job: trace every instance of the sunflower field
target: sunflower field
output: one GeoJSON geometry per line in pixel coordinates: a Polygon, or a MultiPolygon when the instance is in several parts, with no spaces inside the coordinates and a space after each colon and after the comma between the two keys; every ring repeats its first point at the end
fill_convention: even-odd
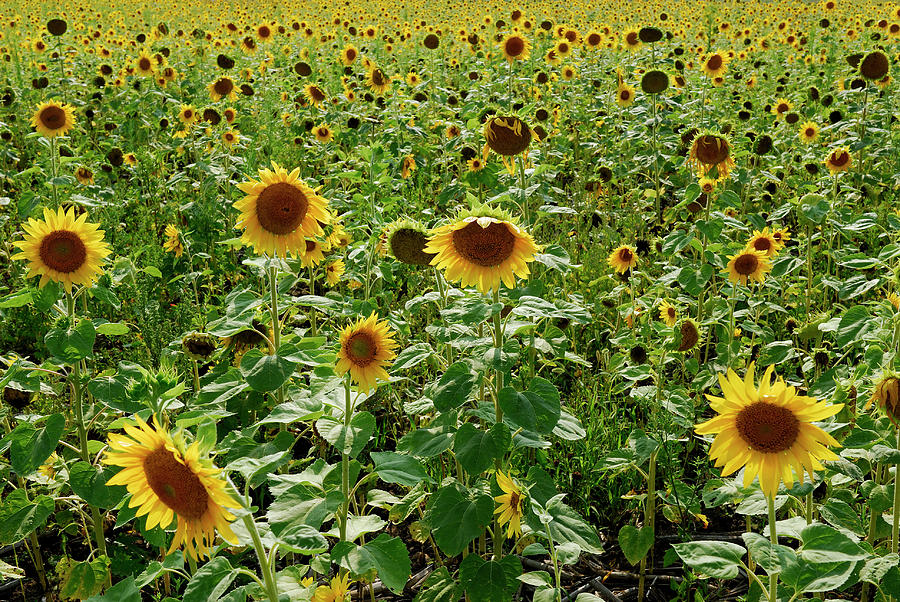
{"type": "Polygon", "coordinates": [[[870,0],[427,1],[143,2],[6,0],[0,11],[0,600],[120,602],[495,602],[900,600],[900,104],[893,76],[900,66],[900,4],[870,0]]]}

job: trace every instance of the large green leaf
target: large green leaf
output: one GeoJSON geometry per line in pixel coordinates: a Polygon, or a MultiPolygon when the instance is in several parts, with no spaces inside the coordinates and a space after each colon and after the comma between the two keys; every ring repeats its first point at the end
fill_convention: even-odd
{"type": "Polygon", "coordinates": [[[250,387],[257,391],[266,392],[273,391],[284,385],[290,378],[296,363],[289,360],[279,355],[270,355],[262,353],[259,349],[250,349],[241,360],[240,370],[250,387]]]}
{"type": "Polygon", "coordinates": [[[123,485],[110,486],[106,485],[107,481],[112,478],[113,473],[105,469],[99,469],[84,461],[79,461],[69,467],[69,483],[74,493],[91,505],[103,508],[111,508],[117,505],[125,495],[127,490],[123,485]]]}
{"type": "Polygon", "coordinates": [[[506,451],[510,438],[508,428],[503,424],[495,424],[490,431],[481,430],[472,423],[464,423],[455,434],[454,452],[462,467],[470,474],[474,475],[479,474],[485,470],[493,463],[493,459],[502,456],[506,451]]]}
{"type": "Polygon", "coordinates": [[[673,548],[686,565],[699,572],[714,578],[729,579],[737,577],[741,558],[746,554],[746,550],[742,547],[733,543],[716,541],[695,541],[686,543],[674,544],[673,548]]]}
{"type": "Polygon", "coordinates": [[[559,420],[561,409],[558,391],[549,381],[540,377],[536,377],[530,382],[528,391],[520,392],[511,387],[506,387],[500,391],[500,405],[507,419],[517,426],[529,431],[535,431],[542,434],[548,434],[553,430],[559,420]]]}
{"type": "Polygon", "coordinates": [[[653,528],[647,525],[639,529],[631,525],[625,525],[619,529],[618,538],[619,544],[629,563],[636,565],[645,557],[653,545],[654,541],[654,532],[653,528]]]}
{"type": "Polygon", "coordinates": [[[428,507],[428,516],[432,529],[432,534],[437,544],[443,552],[449,556],[459,555],[468,543],[480,535],[484,527],[490,523],[493,515],[494,501],[488,494],[468,490],[458,483],[451,482],[441,487],[431,498],[428,507]]]}
{"type": "Polygon", "coordinates": [[[468,401],[469,397],[474,391],[479,381],[479,375],[475,373],[466,362],[457,362],[449,367],[431,391],[431,397],[435,407],[438,411],[443,412],[459,407],[468,401]]]}
{"type": "Polygon", "coordinates": [[[141,602],[141,595],[133,577],[129,577],[121,581],[109,589],[104,594],[92,596],[85,601],[87,602],[141,602]]]}
{"type": "Polygon", "coordinates": [[[183,602],[215,602],[222,597],[238,574],[226,558],[219,556],[202,565],[194,574],[183,593],[183,602]]]}
{"type": "Polygon", "coordinates": [[[48,459],[55,449],[65,429],[65,417],[61,414],[53,414],[47,418],[43,427],[36,429],[32,424],[22,423],[10,434],[10,458],[13,471],[22,476],[28,475],[36,470],[48,459]]]}
{"type": "Polygon", "coordinates": [[[503,557],[500,561],[486,560],[475,554],[469,554],[460,565],[460,582],[468,595],[473,602],[506,602],[510,600],[520,585],[518,578],[522,573],[521,563],[517,557],[511,555],[503,557]]]}
{"type": "Polygon", "coordinates": [[[316,422],[316,429],[320,435],[340,452],[349,454],[351,458],[355,458],[363,449],[374,431],[376,424],[374,416],[368,412],[359,412],[351,418],[349,426],[345,426],[342,421],[329,417],[324,417],[316,422]]]}
{"type": "Polygon", "coordinates": [[[549,529],[554,540],[557,544],[573,543],[579,546],[583,552],[597,554],[602,553],[603,547],[595,529],[590,525],[576,512],[562,501],[561,496],[556,496],[549,500],[545,509],[552,519],[549,524],[549,529]]]}
{"type": "Polygon", "coordinates": [[[413,602],[442,602],[457,601],[462,595],[461,587],[452,577],[446,567],[440,567],[429,575],[422,585],[415,597],[413,602]]]}
{"type": "Polygon", "coordinates": [[[421,463],[415,458],[411,456],[394,452],[371,452],[370,456],[375,464],[375,469],[381,480],[387,483],[395,483],[414,488],[419,482],[433,482],[421,463]]]}
{"type": "Polygon", "coordinates": [[[411,574],[411,564],[408,552],[402,541],[398,538],[382,533],[378,537],[362,546],[357,546],[350,542],[344,541],[335,545],[331,552],[332,561],[351,571],[355,578],[377,575],[388,589],[397,594],[402,592],[411,574]]]}
{"type": "Polygon", "coordinates": [[[830,526],[822,524],[813,524],[808,526],[801,531],[801,538],[802,544],[799,550],[800,558],[809,563],[827,563],[850,562],[866,559],[869,555],[866,550],[852,540],[845,534],[830,526]]]}
{"type": "Polygon", "coordinates": [[[72,328],[65,326],[56,326],[46,333],[44,341],[48,349],[53,356],[66,363],[70,364],[91,356],[92,350],[96,335],[93,323],[89,320],[83,318],[72,328]]]}

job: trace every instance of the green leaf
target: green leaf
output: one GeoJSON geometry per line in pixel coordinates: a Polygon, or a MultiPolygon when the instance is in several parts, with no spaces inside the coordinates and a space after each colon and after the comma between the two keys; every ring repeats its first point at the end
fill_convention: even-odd
{"type": "Polygon", "coordinates": [[[59,326],[52,328],[45,336],[45,344],[52,355],[65,363],[70,364],[91,356],[92,350],[96,335],[93,323],[89,320],[83,319],[78,321],[74,328],[70,328],[59,326]]]}
{"type": "Polygon", "coordinates": [[[438,411],[443,412],[459,407],[465,403],[474,391],[480,379],[479,375],[472,371],[468,363],[458,362],[450,366],[431,391],[431,397],[435,407],[438,411]]]}
{"type": "Polygon", "coordinates": [[[145,407],[142,403],[130,400],[125,386],[122,381],[115,377],[111,376],[100,376],[88,382],[87,388],[92,395],[100,401],[113,409],[128,413],[135,413],[145,407]]]}
{"type": "Polygon", "coordinates": [[[811,524],[800,532],[802,544],[799,550],[800,557],[808,563],[834,563],[858,561],[866,559],[869,555],[861,546],[853,541],[845,534],[830,526],[822,524],[811,524]]]}
{"type": "Polygon", "coordinates": [[[428,505],[428,515],[432,528],[432,534],[437,544],[446,555],[453,556],[460,554],[467,544],[480,535],[484,527],[492,521],[494,502],[491,496],[475,491],[468,490],[458,483],[452,481],[438,490],[431,498],[428,505]]]}
{"type": "Polygon", "coordinates": [[[24,306],[32,301],[32,292],[29,290],[21,290],[5,296],[0,301],[0,309],[15,308],[24,306]]]}
{"type": "Polygon", "coordinates": [[[411,563],[406,547],[400,538],[390,536],[382,532],[376,539],[362,546],[357,546],[349,541],[340,542],[334,546],[331,552],[332,561],[349,570],[355,578],[376,575],[388,589],[398,595],[402,592],[411,574],[411,563]]]}
{"type": "MultiPolygon", "coordinates": [[[[349,515],[346,533],[347,541],[354,541],[367,534],[382,531],[387,524],[385,520],[378,516],[373,514],[367,515],[349,515]]],[[[335,523],[334,525],[326,534],[338,538],[340,534],[339,526],[335,523]]]]}
{"type": "Polygon", "coordinates": [[[370,456],[375,464],[375,470],[381,480],[387,483],[395,483],[414,488],[419,482],[433,482],[420,462],[415,458],[411,456],[394,452],[371,452],[370,456]]]}
{"type": "Polygon", "coordinates": [[[81,600],[87,599],[100,591],[105,583],[107,574],[107,566],[101,558],[91,562],[78,562],[72,565],[66,572],[60,584],[60,597],[81,600]]]}
{"type": "Polygon", "coordinates": [[[240,370],[250,387],[258,391],[265,392],[274,391],[285,384],[290,378],[297,364],[281,356],[264,354],[258,349],[251,349],[241,358],[240,370]]]}
{"type": "Polygon", "coordinates": [[[737,577],[739,570],[739,564],[746,551],[743,547],[729,542],[705,541],[698,541],[677,544],[673,544],[673,548],[686,565],[699,572],[714,578],[729,579],[737,577]]]}
{"type": "Polygon", "coordinates": [[[772,544],[769,539],[755,533],[749,532],[742,535],[745,544],[755,562],[765,570],[768,575],[780,573],[787,567],[792,567],[798,563],[797,553],[789,547],[778,544],[772,544]]]}
{"type": "Polygon", "coordinates": [[[881,557],[873,557],[867,560],[860,572],[860,581],[866,581],[881,587],[887,578],[889,572],[898,570],[898,565],[900,565],[900,556],[896,553],[891,553],[881,557]]]}
{"type": "Polygon", "coordinates": [[[823,195],[810,193],[805,195],[800,199],[799,214],[800,222],[809,225],[817,225],[822,223],[829,210],[829,204],[827,200],[823,195]]]}
{"type": "Polygon", "coordinates": [[[475,554],[469,554],[460,565],[460,580],[461,584],[473,602],[508,602],[520,585],[518,578],[522,573],[521,563],[516,556],[506,556],[499,561],[492,560],[486,561],[475,554]]]}
{"type": "Polygon", "coordinates": [[[429,357],[434,351],[432,347],[427,343],[417,343],[402,350],[395,358],[390,371],[396,373],[404,370],[411,369],[429,357]]]}
{"type": "Polygon", "coordinates": [[[96,468],[88,462],[78,461],[69,468],[69,483],[74,493],[91,505],[103,508],[111,508],[117,505],[125,495],[127,489],[124,485],[109,486],[105,483],[115,475],[109,470],[96,468]]]}
{"type": "Polygon", "coordinates": [[[704,288],[706,284],[712,277],[715,269],[709,264],[705,264],[697,269],[693,269],[686,267],[681,270],[678,276],[677,281],[688,294],[692,296],[698,296],[704,288]]]}
{"type": "Polygon", "coordinates": [[[462,466],[470,475],[477,475],[485,470],[493,463],[493,459],[502,455],[506,450],[506,445],[509,441],[509,433],[506,429],[506,439],[502,439],[502,431],[494,428],[507,429],[504,424],[495,424],[491,430],[486,432],[479,429],[472,423],[465,423],[460,427],[455,436],[454,447],[454,453],[462,466]]]}
{"type": "Polygon", "coordinates": [[[30,474],[39,468],[50,456],[56,448],[65,429],[65,417],[61,414],[53,414],[47,418],[45,425],[37,430],[33,425],[25,423],[20,424],[11,434],[10,458],[13,471],[22,477],[30,474]]]}
{"type": "Polygon", "coordinates": [[[278,536],[287,529],[295,525],[306,525],[318,530],[326,520],[330,518],[341,506],[343,499],[342,493],[338,490],[331,491],[326,494],[316,487],[304,483],[300,483],[289,488],[276,498],[269,507],[266,516],[273,533],[278,536]]]}
{"type": "Polygon", "coordinates": [[[861,305],[857,305],[847,310],[841,317],[835,340],[838,347],[844,347],[852,343],[862,340],[862,335],[866,333],[871,327],[872,319],[867,308],[861,305]]]}
{"type": "Polygon", "coordinates": [[[192,577],[183,594],[183,602],[216,602],[225,592],[238,574],[225,557],[217,556],[200,567],[192,577]]]}
{"type": "Polygon", "coordinates": [[[638,564],[646,555],[654,544],[654,532],[653,528],[649,526],[645,526],[639,529],[631,525],[624,525],[619,531],[618,536],[619,544],[628,562],[634,565],[638,564]]]}
{"type": "Polygon", "coordinates": [[[365,446],[375,429],[376,423],[374,416],[368,412],[359,412],[352,417],[349,426],[345,426],[343,422],[330,417],[324,417],[316,422],[316,429],[320,435],[340,452],[349,454],[351,458],[355,458],[365,446]]]}
{"type": "Polygon", "coordinates": [[[8,545],[19,541],[33,531],[43,526],[49,516],[53,513],[55,505],[51,497],[44,495],[38,495],[29,500],[24,490],[16,489],[3,497],[3,501],[0,507],[0,545],[8,545]]]}
{"type": "Polygon", "coordinates": [[[120,323],[105,322],[95,326],[96,332],[98,334],[109,336],[119,336],[127,334],[130,330],[128,324],[120,323]]]}
{"type": "Polygon", "coordinates": [[[402,437],[397,445],[397,450],[402,451],[421,458],[427,458],[435,456],[452,447],[454,435],[449,427],[435,427],[433,428],[419,428],[411,431],[402,437]]]}
{"type": "Polygon", "coordinates": [[[142,598],[134,577],[129,577],[121,581],[109,589],[103,595],[94,595],[85,602],[141,602],[142,598]]]}
{"type": "Polygon", "coordinates": [[[414,598],[414,602],[438,602],[457,601],[462,595],[461,588],[455,579],[453,579],[446,567],[441,567],[429,575],[414,598]]]}
{"type": "Polygon", "coordinates": [[[585,552],[599,555],[603,550],[602,544],[594,528],[589,524],[571,508],[562,502],[561,496],[556,496],[547,503],[545,510],[553,518],[548,527],[553,538],[558,544],[575,543],[585,552]]]}
{"type": "Polygon", "coordinates": [[[0,559],[0,579],[4,580],[15,580],[24,579],[26,575],[24,570],[16,566],[8,564],[8,563],[0,559]]]}
{"type": "Polygon", "coordinates": [[[499,398],[501,407],[506,417],[517,426],[527,430],[545,434],[551,433],[559,420],[561,413],[560,398],[557,390],[553,384],[540,377],[535,377],[529,385],[528,391],[520,392],[511,387],[506,387],[501,390],[499,398]]]}
{"type": "Polygon", "coordinates": [[[470,326],[474,326],[484,322],[496,313],[502,310],[502,304],[498,303],[492,304],[486,303],[480,295],[479,297],[466,297],[458,299],[447,308],[440,312],[442,318],[451,323],[460,323],[470,326]]]}
{"type": "Polygon", "coordinates": [[[321,553],[328,549],[328,541],[318,529],[307,525],[299,524],[294,524],[284,529],[277,537],[283,548],[287,551],[309,555],[321,553]]]}

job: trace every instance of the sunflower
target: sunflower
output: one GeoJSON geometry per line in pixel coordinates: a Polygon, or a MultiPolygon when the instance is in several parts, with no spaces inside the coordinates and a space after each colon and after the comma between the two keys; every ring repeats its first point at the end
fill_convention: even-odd
{"type": "Polygon", "coordinates": [[[50,280],[64,284],[66,291],[71,292],[73,284],[91,285],[101,272],[100,261],[111,253],[109,247],[103,240],[104,231],[99,229],[99,224],[87,222],[86,212],[76,219],[74,209],[66,211],[61,207],[55,212],[45,207],[43,211],[44,221],[30,219],[23,226],[26,233],[23,240],[12,243],[22,251],[11,258],[29,261],[27,277],[41,275],[40,285],[41,289],[50,280]]]}
{"type": "Polygon", "coordinates": [[[240,133],[236,130],[232,129],[224,132],[221,137],[222,142],[228,147],[231,148],[238,142],[240,138],[240,133]]]}
{"type": "Polygon", "coordinates": [[[314,134],[317,141],[323,143],[327,143],[332,141],[334,137],[332,131],[327,124],[320,124],[313,129],[314,134]]]}
{"type": "Polygon", "coordinates": [[[304,94],[310,103],[317,107],[321,107],[327,97],[324,91],[318,86],[313,84],[309,84],[304,87],[304,94]]]}
{"type": "Polygon", "coordinates": [[[224,347],[233,349],[236,361],[249,350],[259,346],[265,346],[269,355],[274,354],[274,348],[271,343],[274,339],[274,335],[271,328],[264,322],[258,318],[254,317],[251,322],[251,328],[247,328],[227,337],[223,341],[224,347]]]}
{"type": "Polygon", "coordinates": [[[324,259],[324,253],[327,249],[327,246],[315,239],[306,239],[305,244],[305,251],[301,252],[300,255],[301,265],[307,268],[314,267],[320,264],[324,259]]]}
{"type": "Polygon", "coordinates": [[[659,315],[660,319],[664,321],[667,326],[672,327],[677,323],[677,311],[675,307],[668,302],[668,300],[663,300],[660,304],[660,310],[659,315]]]}
{"type": "Polygon", "coordinates": [[[416,170],[416,164],[415,159],[413,155],[407,155],[402,158],[401,164],[401,179],[408,179],[412,175],[412,171],[416,170]]]}
{"type": "Polygon", "coordinates": [[[351,44],[347,44],[342,51],[340,59],[342,64],[345,66],[349,66],[353,64],[356,60],[359,54],[357,48],[351,44]]]}
{"type": "Polygon", "coordinates": [[[387,321],[378,319],[374,311],[368,318],[360,319],[342,329],[339,338],[340,349],[337,355],[336,372],[340,375],[345,375],[349,370],[350,378],[362,392],[367,393],[374,388],[377,379],[388,380],[389,378],[385,368],[396,356],[395,350],[398,345],[387,321]]]}
{"type": "Polygon", "coordinates": [[[476,157],[467,161],[467,165],[470,172],[476,172],[481,171],[484,167],[484,161],[480,158],[476,157]]]}
{"type": "Polygon", "coordinates": [[[633,103],[635,94],[635,88],[623,82],[618,85],[616,92],[616,103],[621,107],[628,107],[633,103]]]}
{"type": "Polygon", "coordinates": [[[574,67],[570,66],[564,66],[561,71],[562,76],[565,81],[571,81],[577,77],[577,71],[574,67]]]}
{"type": "Polygon", "coordinates": [[[184,545],[187,553],[195,559],[209,556],[209,546],[214,545],[216,529],[224,540],[236,545],[238,541],[229,524],[236,518],[226,508],[240,508],[240,504],[226,492],[226,481],[219,476],[219,470],[207,460],[200,458],[199,441],[195,441],[185,451],[166,429],[157,425],[151,427],[136,416],[138,426],[125,426],[126,436],[114,433],[109,435],[109,449],[102,460],[104,464],[123,467],[106,485],[125,485],[132,496],[128,507],[137,508],[137,516],[147,515],[147,530],[157,526],[165,529],[177,518],[177,528],[169,553],[184,545]]]}
{"type": "Polygon", "coordinates": [[[638,262],[638,258],[634,249],[627,245],[619,245],[609,256],[607,261],[610,266],[614,268],[617,273],[622,274],[636,266],[638,262]]]}
{"type": "Polygon", "coordinates": [[[771,109],[771,113],[779,120],[783,119],[786,114],[791,111],[793,107],[792,103],[783,98],[779,98],[774,104],[771,109]]]}
{"type": "Polygon", "coordinates": [[[401,219],[388,226],[385,235],[385,250],[389,250],[390,254],[399,261],[408,265],[429,266],[436,255],[424,251],[428,241],[428,235],[426,229],[414,221],[406,219],[401,219]]]}
{"type": "Polygon", "coordinates": [[[726,269],[722,270],[723,273],[728,273],[728,278],[730,282],[735,283],[739,282],[744,285],[748,285],[748,280],[752,280],[762,284],[767,272],[771,271],[772,265],[767,257],[765,252],[748,247],[743,250],[739,253],[731,257],[726,269]]]}
{"type": "Polygon", "coordinates": [[[815,398],[797,395],[794,387],[788,386],[780,376],[772,383],[773,365],[768,368],[757,390],[754,384],[755,365],[751,364],[743,381],[730,368],[726,376],[719,374],[719,381],[724,397],[707,396],[712,409],[718,413],[716,417],[695,427],[699,435],[717,434],[710,449],[710,456],[725,477],[746,466],[742,483],[747,488],[758,475],[764,495],[773,498],[781,481],[789,488],[793,486],[795,474],[803,483],[805,470],[813,480],[814,471],[824,469],[820,460],[839,460],[838,456],[826,447],[839,445],[834,438],[812,423],[837,414],[844,405],[817,401],[815,398]]]}
{"type": "Polygon", "coordinates": [[[900,422],[900,379],[897,374],[890,372],[885,372],[873,387],[871,395],[863,408],[867,410],[874,401],[881,408],[895,426],[900,422]]]}
{"type": "Polygon", "coordinates": [[[336,286],[347,269],[344,262],[342,259],[336,259],[328,264],[325,269],[326,279],[326,283],[330,286],[336,286]]]}
{"type": "Polygon", "coordinates": [[[135,65],[135,70],[138,75],[145,76],[152,76],[156,69],[156,62],[149,54],[144,51],[141,51],[135,65]]]}
{"type": "Polygon", "coordinates": [[[237,116],[235,109],[228,107],[223,112],[223,117],[225,118],[226,122],[230,124],[234,122],[237,116]]]}
{"type": "Polygon", "coordinates": [[[520,228],[504,213],[482,208],[461,214],[456,222],[440,227],[433,232],[423,252],[437,254],[430,264],[445,271],[445,278],[451,282],[460,281],[463,287],[474,285],[483,293],[499,290],[501,282],[509,288],[515,287],[515,276],[526,279],[530,273],[527,263],[534,261],[538,248],[530,234],[520,228]]]}
{"type": "Polygon", "coordinates": [[[757,251],[763,252],[767,258],[773,257],[784,246],[780,242],[776,240],[773,234],[769,232],[769,228],[765,227],[762,231],[754,231],[753,235],[747,244],[747,248],[757,251]]]}
{"type": "Polygon", "coordinates": [[[187,334],[182,339],[182,351],[189,357],[194,360],[201,361],[206,361],[214,354],[217,348],[216,339],[209,333],[195,331],[187,334]]]}
{"type": "Polygon", "coordinates": [[[236,228],[243,228],[242,241],[253,246],[257,253],[279,254],[298,253],[305,246],[305,238],[323,235],[321,224],[328,223],[330,216],[327,209],[327,201],[316,194],[314,190],[298,179],[299,167],[289,173],[273,161],[273,170],[265,169],[259,170],[260,181],[251,180],[237,185],[247,196],[233,204],[241,213],[236,228]]]}
{"type": "Polygon", "coordinates": [[[173,224],[168,224],[165,228],[165,232],[166,240],[163,245],[163,249],[168,252],[171,252],[175,254],[176,258],[180,258],[183,253],[183,247],[179,230],[173,224]]]}
{"type": "Polygon", "coordinates": [[[782,227],[773,230],[772,235],[775,241],[783,248],[791,238],[790,232],[788,228],[782,227]]]}
{"type": "Polygon", "coordinates": [[[702,70],[709,78],[714,78],[722,76],[727,71],[727,62],[728,60],[725,54],[718,52],[714,52],[704,57],[702,65],[702,70]]]}
{"type": "Polygon", "coordinates": [[[372,69],[369,70],[366,81],[367,86],[375,93],[379,95],[382,95],[390,89],[391,81],[389,76],[385,74],[383,70],[373,65],[372,69]]]}
{"type": "Polygon", "coordinates": [[[230,100],[235,100],[237,97],[234,81],[230,77],[224,76],[211,83],[207,87],[210,97],[213,102],[216,102],[226,97],[230,100]]]}
{"type": "Polygon", "coordinates": [[[889,292],[886,298],[891,304],[895,310],[900,311],[900,296],[895,292],[889,292]]]}
{"type": "Polygon", "coordinates": [[[715,169],[715,178],[718,180],[726,178],[734,164],[731,154],[731,144],[724,135],[707,131],[698,133],[692,141],[687,163],[693,166],[698,176],[706,176],[715,169]]]}
{"type": "Polygon", "coordinates": [[[313,595],[312,602],[346,602],[351,583],[349,580],[349,571],[342,576],[335,576],[328,586],[323,585],[318,587],[313,595]]]}
{"type": "Polygon", "coordinates": [[[500,50],[507,61],[512,62],[518,60],[527,60],[530,55],[530,43],[528,39],[517,33],[512,33],[505,38],[499,45],[500,50]]]}
{"type": "Polygon", "coordinates": [[[836,174],[840,172],[848,170],[852,165],[852,157],[848,148],[842,147],[831,151],[824,162],[826,166],[832,174],[836,174]]]}
{"type": "Polygon", "coordinates": [[[498,470],[496,474],[497,484],[504,493],[493,498],[500,504],[493,514],[500,514],[498,522],[501,527],[507,524],[506,539],[512,539],[514,535],[522,537],[521,521],[523,514],[524,497],[522,491],[516,484],[511,477],[498,470]]]}
{"type": "Polygon", "coordinates": [[[92,185],[94,182],[94,173],[88,168],[84,166],[79,166],[75,172],[75,176],[78,182],[83,185],[92,185]]]}
{"type": "Polygon", "coordinates": [[[809,121],[802,124],[799,129],[799,138],[804,143],[812,143],[817,139],[819,132],[819,128],[817,124],[811,121],[809,121]]]}
{"type": "Polygon", "coordinates": [[[70,131],[74,126],[74,114],[73,109],[70,105],[51,100],[38,104],[37,110],[31,119],[31,125],[41,134],[47,138],[52,138],[59,135],[64,135],[70,131]]]}
{"type": "Polygon", "coordinates": [[[517,117],[510,116],[506,117],[492,117],[486,121],[483,132],[486,140],[486,146],[484,154],[486,159],[488,149],[493,151],[505,157],[515,156],[527,149],[531,141],[532,135],[531,130],[527,124],[517,117]]]}
{"type": "Polygon", "coordinates": [[[629,51],[635,51],[641,48],[642,44],[639,35],[639,31],[636,29],[628,29],[623,33],[622,40],[622,44],[625,49],[629,51]]]}
{"type": "Polygon", "coordinates": [[[677,330],[677,334],[675,338],[676,350],[680,352],[687,352],[694,348],[700,341],[700,330],[697,324],[690,318],[685,318],[677,330]]]}
{"type": "Polygon", "coordinates": [[[707,177],[702,177],[698,179],[698,184],[700,187],[702,192],[707,195],[713,192],[717,183],[715,179],[705,178],[707,177]]]}
{"type": "Polygon", "coordinates": [[[178,118],[185,126],[190,126],[199,120],[199,116],[195,108],[191,105],[181,105],[178,118]]]}

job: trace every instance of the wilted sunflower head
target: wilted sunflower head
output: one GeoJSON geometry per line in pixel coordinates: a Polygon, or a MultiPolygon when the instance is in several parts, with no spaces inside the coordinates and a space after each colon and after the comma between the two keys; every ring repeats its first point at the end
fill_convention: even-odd
{"type": "Polygon", "coordinates": [[[888,73],[890,65],[888,58],[881,50],[876,50],[867,54],[859,63],[859,71],[862,76],[870,80],[879,80],[885,77],[888,73]]]}
{"type": "Polygon", "coordinates": [[[725,134],[709,131],[704,131],[697,134],[691,144],[688,163],[693,165],[699,176],[706,176],[715,169],[716,180],[726,178],[734,164],[731,154],[731,144],[725,134]]]}
{"type": "Polygon", "coordinates": [[[182,349],[184,353],[193,359],[200,361],[208,360],[215,352],[217,347],[216,340],[213,336],[208,333],[202,332],[191,332],[183,337],[182,342],[182,349]]]}
{"type": "Polygon", "coordinates": [[[691,318],[684,318],[676,331],[675,345],[678,352],[687,352],[694,348],[698,343],[700,339],[700,330],[696,323],[691,318]]]}
{"type": "Polygon", "coordinates": [[[505,117],[493,117],[487,120],[484,127],[484,134],[489,148],[502,156],[514,156],[526,150],[531,142],[532,135],[531,130],[527,124],[517,117],[509,116],[505,117]]]}

